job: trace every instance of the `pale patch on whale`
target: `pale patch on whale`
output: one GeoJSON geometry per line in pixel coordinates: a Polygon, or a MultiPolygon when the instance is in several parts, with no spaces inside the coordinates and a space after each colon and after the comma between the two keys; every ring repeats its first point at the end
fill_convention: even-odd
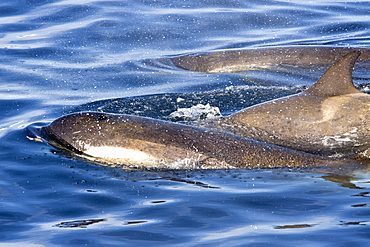
{"type": "MultiPolygon", "coordinates": [[[[345,104],[350,101],[357,98],[360,98],[365,94],[361,93],[354,93],[356,94],[351,94],[332,97],[323,100],[321,107],[322,117],[320,120],[315,121],[311,122],[316,124],[326,122],[333,121],[337,115],[344,111],[348,109],[350,109],[351,108],[345,104]]],[[[367,107],[369,107],[369,104],[367,104],[367,107]]]]}
{"type": "Polygon", "coordinates": [[[119,163],[126,162],[131,165],[144,165],[147,167],[158,167],[159,165],[164,168],[171,169],[202,169],[202,165],[200,161],[202,156],[202,154],[197,155],[196,157],[190,158],[177,159],[171,162],[167,163],[160,159],[154,157],[142,151],[126,148],[111,146],[102,146],[98,147],[90,147],[84,151],[85,154],[93,157],[106,159],[112,161],[112,162],[116,161],[119,163]]]}
{"type": "Polygon", "coordinates": [[[152,156],[149,155],[144,152],[120,147],[105,146],[102,146],[98,147],[91,147],[85,150],[84,153],[91,156],[104,158],[121,159],[125,159],[134,161],[139,162],[147,162],[156,161],[157,159],[152,156]]]}

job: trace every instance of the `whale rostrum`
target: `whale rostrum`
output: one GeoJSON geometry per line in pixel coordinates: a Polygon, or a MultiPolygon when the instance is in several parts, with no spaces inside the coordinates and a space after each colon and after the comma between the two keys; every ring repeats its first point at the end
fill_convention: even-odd
{"type": "Polygon", "coordinates": [[[352,72],[355,61],[362,53],[358,50],[347,50],[347,54],[330,67],[314,85],[302,93],[262,103],[242,110],[228,116],[206,121],[197,126],[193,126],[131,115],[88,112],[75,113],[59,118],[40,130],[40,137],[53,146],[108,165],[118,164],[162,168],[198,168],[205,169],[271,167],[311,167],[344,164],[360,164],[357,160],[348,157],[367,150],[370,146],[370,127],[368,123],[370,102],[370,96],[356,89],[352,81],[352,72]]]}

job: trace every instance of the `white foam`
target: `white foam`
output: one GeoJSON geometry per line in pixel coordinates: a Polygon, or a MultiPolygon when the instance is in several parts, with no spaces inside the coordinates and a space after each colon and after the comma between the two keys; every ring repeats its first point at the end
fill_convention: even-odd
{"type": "Polygon", "coordinates": [[[205,105],[201,104],[198,104],[189,108],[178,108],[177,111],[173,112],[169,115],[169,118],[175,119],[179,118],[183,118],[189,120],[197,120],[210,119],[215,118],[221,116],[221,115],[220,111],[218,107],[212,107],[209,103],[205,105]]]}
{"type": "MultiPolygon", "coordinates": [[[[322,144],[326,146],[335,146],[340,145],[346,142],[352,142],[356,143],[357,139],[358,139],[357,128],[355,127],[350,131],[341,135],[327,136],[324,137],[322,141],[322,144]]],[[[356,144],[352,144],[355,146],[356,146],[356,144]]]]}

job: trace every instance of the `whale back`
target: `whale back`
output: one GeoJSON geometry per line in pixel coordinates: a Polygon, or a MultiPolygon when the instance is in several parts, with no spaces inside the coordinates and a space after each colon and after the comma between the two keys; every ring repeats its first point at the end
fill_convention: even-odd
{"type": "Polygon", "coordinates": [[[164,121],[142,117],[119,114],[119,115],[94,112],[83,112],[64,116],[54,121],[49,125],[41,129],[40,134],[41,138],[54,147],[70,151],[85,158],[111,165],[121,165],[162,168],[189,169],[199,168],[206,169],[262,167],[312,167],[339,163],[333,160],[252,140],[227,133],[164,121]]]}
{"type": "Polygon", "coordinates": [[[201,53],[189,54],[173,57],[171,60],[175,65],[183,69],[194,71],[212,73],[218,73],[243,71],[256,69],[261,70],[280,70],[281,65],[304,66],[329,66],[347,54],[352,51],[361,51],[361,55],[357,58],[361,61],[366,61],[366,68],[369,68],[370,54],[370,48],[364,48],[331,47],[325,46],[295,46],[293,47],[272,47],[253,49],[248,49],[226,50],[201,53]]]}
{"type": "Polygon", "coordinates": [[[360,54],[358,50],[348,54],[332,65],[314,85],[302,93],[270,101],[244,109],[229,116],[217,119],[207,123],[208,127],[220,129],[242,136],[311,153],[340,157],[363,151],[370,146],[370,127],[368,123],[370,106],[370,96],[356,89],[352,81],[352,72],[355,61],[360,54]]]}

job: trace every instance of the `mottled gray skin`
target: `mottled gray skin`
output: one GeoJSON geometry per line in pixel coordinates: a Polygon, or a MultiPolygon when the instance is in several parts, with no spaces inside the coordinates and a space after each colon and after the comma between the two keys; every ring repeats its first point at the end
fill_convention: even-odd
{"type": "Polygon", "coordinates": [[[210,128],[218,129],[249,138],[312,153],[340,157],[360,152],[366,150],[370,145],[370,95],[363,93],[355,88],[352,81],[352,68],[360,52],[354,51],[345,56],[328,69],[322,77],[311,87],[302,93],[270,101],[247,108],[229,116],[220,118],[204,124],[210,128]]]}
{"type": "Polygon", "coordinates": [[[362,52],[358,59],[361,61],[370,61],[370,49],[366,48],[352,48],[330,47],[297,46],[295,47],[279,47],[238,50],[230,50],[191,54],[173,57],[172,60],[175,65],[184,69],[201,72],[213,73],[232,72],[254,69],[260,69],[277,68],[282,65],[305,66],[314,66],[319,67],[332,65],[335,62],[353,50],[362,52]]]}
{"type": "Polygon", "coordinates": [[[56,120],[46,127],[42,128],[40,134],[43,139],[55,147],[68,150],[88,158],[108,164],[120,164],[146,167],[186,169],[210,169],[233,168],[268,167],[311,167],[337,164],[342,162],[264,143],[230,134],[196,127],[142,117],[91,112],[84,112],[64,116],[56,120]],[[90,156],[87,152],[92,147],[118,147],[144,153],[152,158],[146,159],[118,158],[90,156]]]}

